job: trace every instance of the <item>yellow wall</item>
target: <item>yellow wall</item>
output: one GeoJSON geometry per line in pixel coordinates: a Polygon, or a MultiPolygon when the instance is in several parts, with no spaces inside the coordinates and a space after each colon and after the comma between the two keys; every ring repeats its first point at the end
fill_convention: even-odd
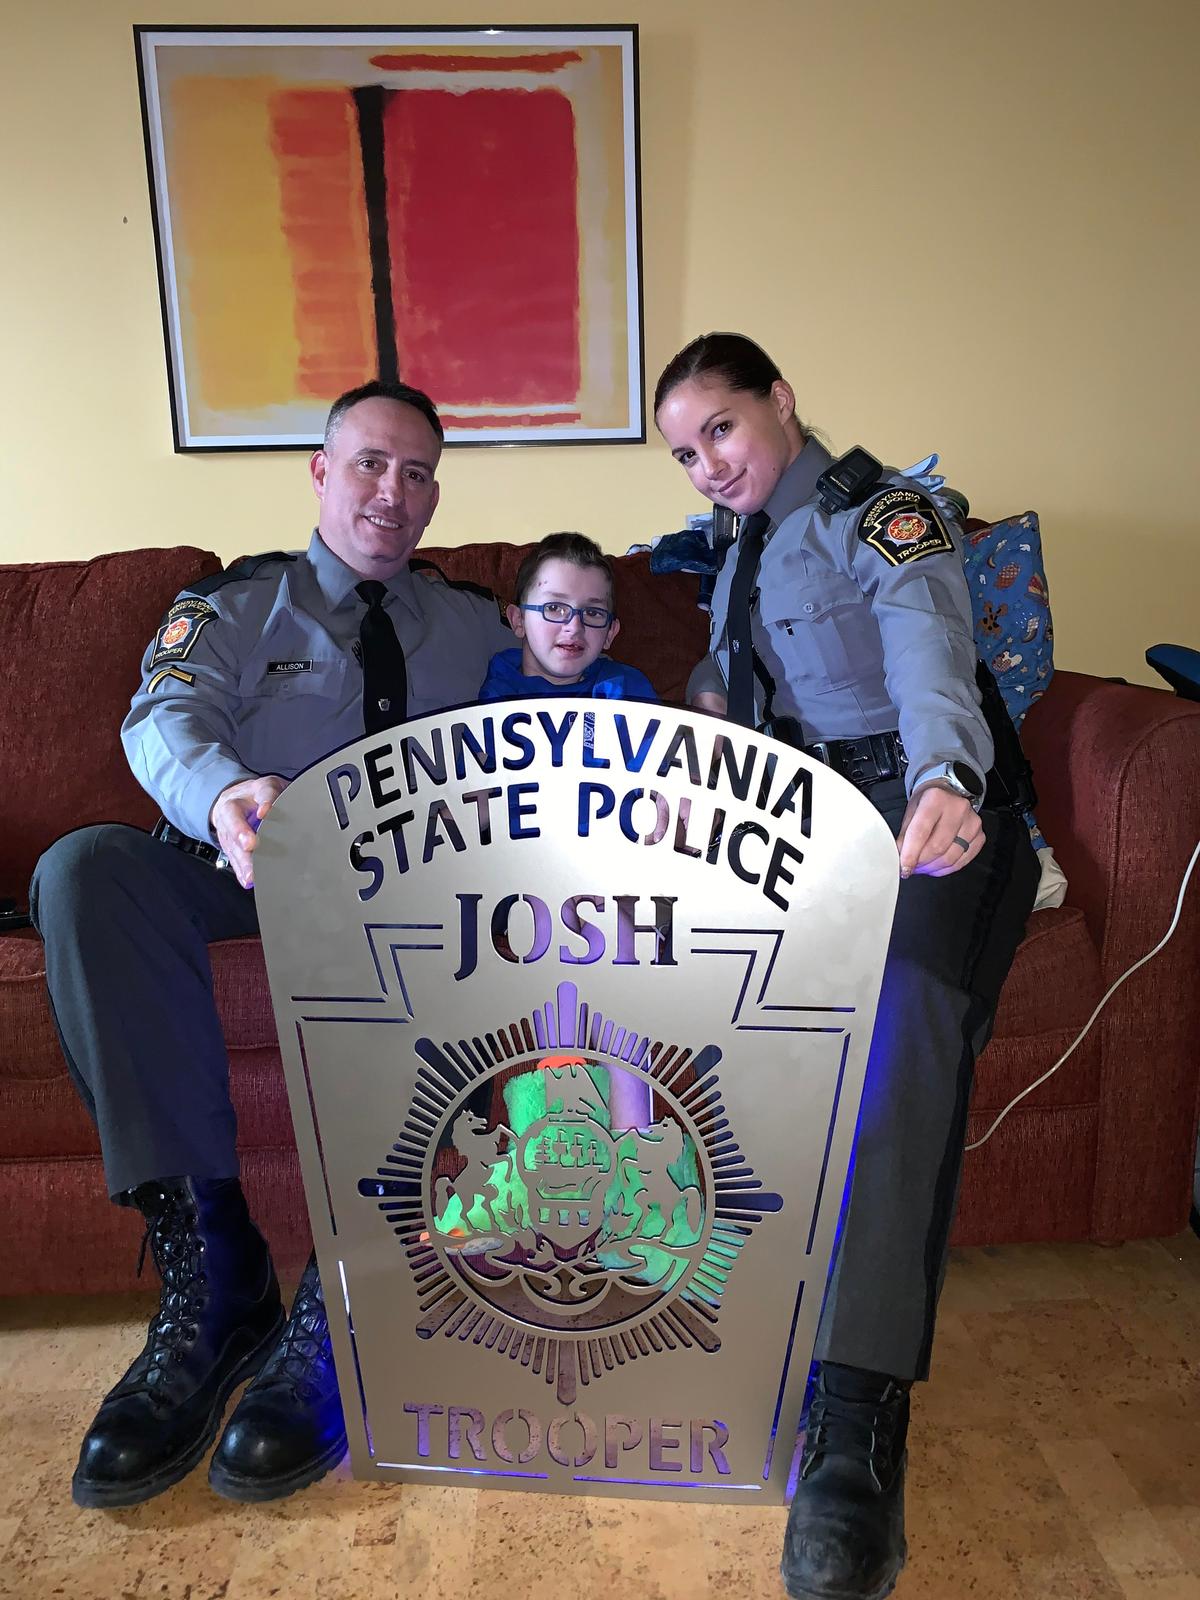
{"type": "MultiPolygon", "coordinates": [[[[628,20],[640,22],[646,339],[649,382],[680,343],[708,327],[740,327],[767,344],[799,391],[802,414],[824,426],[839,449],[859,442],[901,465],[934,447],[982,515],[1038,508],[1045,532],[1060,665],[1156,682],[1141,658],[1148,643],[1197,640],[1196,285],[1200,247],[1195,195],[1200,8],[1191,0],[908,0],[643,0],[601,9],[577,0],[446,0],[410,11],[413,22],[628,20]]],[[[313,517],[302,456],[173,455],[131,24],[247,19],[246,6],[222,0],[14,2],[6,7],[0,185],[3,380],[0,384],[0,561],[74,557],[143,544],[192,543],[234,553],[303,544],[313,517]]],[[[529,537],[559,526],[581,527],[612,549],[680,524],[695,495],[656,439],[643,447],[456,449],[445,460],[436,542],[529,537]]],[[[331,22],[342,9],[310,0],[255,5],[254,22],[331,22]]],[[[353,21],[401,22],[403,6],[359,0],[353,21]]]]}

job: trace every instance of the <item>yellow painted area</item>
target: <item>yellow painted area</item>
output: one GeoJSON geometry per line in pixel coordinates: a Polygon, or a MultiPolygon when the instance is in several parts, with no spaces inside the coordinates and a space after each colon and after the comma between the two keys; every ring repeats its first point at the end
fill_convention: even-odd
{"type": "Polygon", "coordinates": [[[299,351],[296,337],[291,264],[280,217],[280,185],[270,137],[269,99],[278,87],[270,78],[217,80],[194,77],[179,79],[171,89],[164,120],[170,132],[169,156],[173,171],[172,203],[186,361],[193,376],[194,430],[204,430],[204,412],[252,411],[294,396],[299,351]]]}
{"type": "Polygon", "coordinates": [[[628,324],[623,152],[622,56],[616,48],[599,46],[583,52],[584,62],[563,75],[574,108],[578,133],[580,271],[580,335],[584,354],[579,402],[581,414],[590,427],[628,426],[628,324]]]}
{"type": "MultiPolygon", "coordinates": [[[[802,409],[844,450],[859,442],[896,464],[937,448],[950,477],[986,516],[1038,509],[1046,542],[1059,665],[1151,682],[1143,650],[1160,639],[1195,640],[1200,501],[1193,487],[1197,406],[1193,341],[1200,221],[1192,205],[1200,10],[1192,0],[1123,7],[1110,0],[1011,0],[1002,8],[943,0],[743,0],[631,0],[620,15],[641,25],[642,147],[647,383],[687,338],[712,327],[742,327],[770,347],[799,391],[802,409]]],[[[0,388],[0,560],[73,558],[144,544],[192,543],[225,555],[304,545],[316,513],[304,453],[175,456],[131,28],[135,20],[194,21],[198,8],[181,0],[62,0],[12,8],[1,74],[11,137],[0,142],[0,190],[5,196],[0,272],[6,381],[0,388]]],[[[653,432],[649,445],[452,450],[429,542],[530,538],[555,528],[582,528],[611,551],[678,526],[700,501],[653,432]]],[[[239,260],[236,215],[279,200],[243,129],[265,116],[261,99],[212,132],[227,153],[232,208],[198,186],[198,217],[222,245],[237,330],[218,353],[216,376],[250,400],[295,359],[291,296],[281,260],[239,260]]],[[[488,19],[554,25],[594,20],[589,0],[495,0],[488,19]]],[[[328,24],[328,3],[291,0],[288,22],[328,24]]],[[[474,0],[443,0],[438,22],[478,23],[474,0]]],[[[246,6],[214,0],[203,20],[246,22],[246,6]]],[[[366,0],[352,20],[392,24],[397,8],[366,0]]]]}

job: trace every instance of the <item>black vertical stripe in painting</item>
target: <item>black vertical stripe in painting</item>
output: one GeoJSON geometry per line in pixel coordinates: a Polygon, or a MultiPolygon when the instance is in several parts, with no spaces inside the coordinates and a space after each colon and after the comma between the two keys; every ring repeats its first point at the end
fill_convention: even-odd
{"type": "Polygon", "coordinates": [[[383,116],[387,90],[380,84],[355,89],[353,93],[357,111],[367,217],[377,349],[377,374],[382,381],[399,382],[399,367],[392,296],[390,246],[388,229],[383,116]]]}

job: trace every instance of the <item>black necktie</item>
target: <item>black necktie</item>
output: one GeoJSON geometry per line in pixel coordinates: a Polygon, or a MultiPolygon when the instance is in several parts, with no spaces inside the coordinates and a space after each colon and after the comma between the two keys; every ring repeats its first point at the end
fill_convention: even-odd
{"type": "Polygon", "coordinates": [[[376,734],[395,726],[405,720],[407,713],[407,672],[404,654],[392,622],[382,605],[387,592],[383,583],[371,579],[356,584],[356,591],[368,608],[361,620],[359,634],[364,679],[363,702],[365,733],[376,734]]]}
{"type": "Polygon", "coordinates": [[[771,521],[763,510],[745,517],[740,530],[736,550],[736,564],[730,588],[727,612],[727,629],[729,641],[728,718],[750,728],[757,727],[754,700],[755,659],[752,640],[751,602],[765,535],[771,521]]]}

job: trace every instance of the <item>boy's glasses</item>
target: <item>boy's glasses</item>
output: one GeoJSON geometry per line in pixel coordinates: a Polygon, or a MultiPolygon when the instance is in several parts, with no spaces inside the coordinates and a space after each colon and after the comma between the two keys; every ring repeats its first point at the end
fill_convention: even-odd
{"type": "Polygon", "coordinates": [[[613,620],[613,614],[610,610],[596,606],[576,607],[564,601],[551,601],[538,604],[522,604],[520,610],[539,612],[547,622],[557,625],[568,625],[576,615],[580,617],[585,627],[594,628],[607,628],[613,620]]]}

